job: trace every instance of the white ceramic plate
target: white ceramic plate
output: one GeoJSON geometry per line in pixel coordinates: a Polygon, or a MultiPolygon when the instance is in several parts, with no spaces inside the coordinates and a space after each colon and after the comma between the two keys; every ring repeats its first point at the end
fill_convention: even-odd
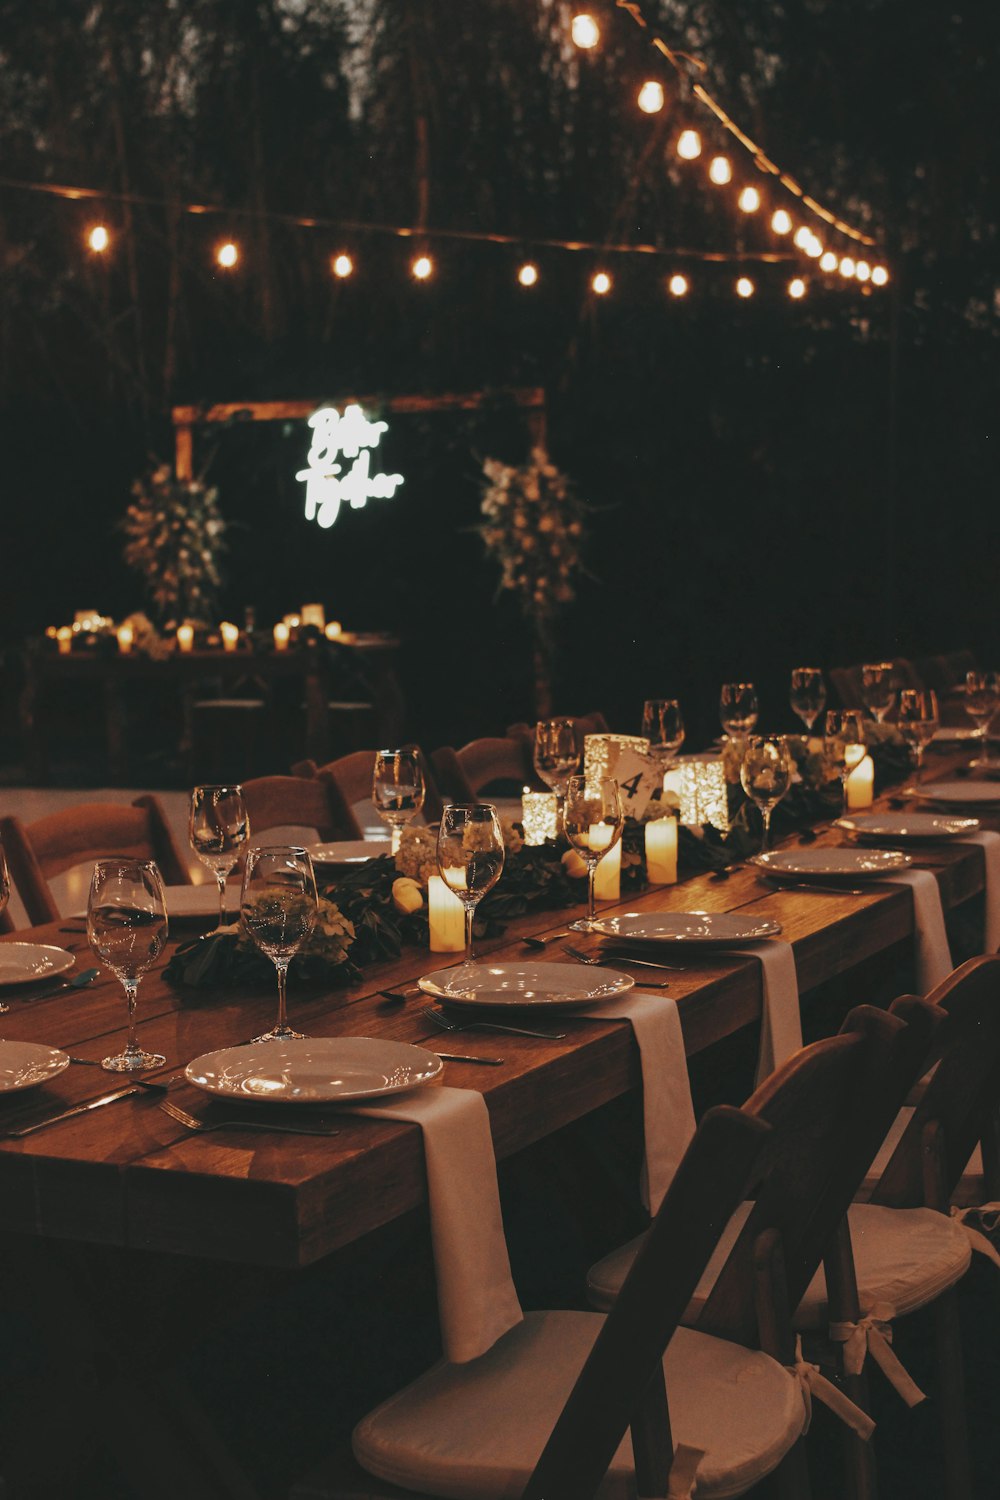
{"type": "Polygon", "coordinates": [[[975,832],[980,826],[978,819],[912,811],[901,813],[852,814],[836,820],[835,825],[863,840],[916,841],[933,841],[954,839],[975,832]]]}
{"type": "Polygon", "coordinates": [[[474,964],[469,969],[465,964],[426,975],[419,979],[419,989],[436,998],[457,1005],[540,1007],[595,1004],[627,993],[635,982],[629,977],[605,967],[558,963],[534,963],[530,961],[474,964]]]}
{"type": "Polygon", "coordinates": [[[696,943],[718,947],[756,941],[780,934],[781,928],[778,922],[735,913],[664,912],[660,913],[625,913],[618,916],[598,918],[592,928],[606,938],[642,942],[696,943]]]}
{"type": "Polygon", "coordinates": [[[70,1058],[63,1052],[47,1046],[23,1042],[9,1041],[0,1041],[0,1093],[13,1092],[38,1085],[56,1076],[69,1066],[70,1058]]]}
{"type": "Polygon", "coordinates": [[[185,1078],[195,1086],[211,1094],[246,1102],[299,1103],[341,1103],[395,1094],[429,1083],[441,1073],[444,1064],[433,1052],[409,1044],[366,1037],[320,1038],[255,1043],[219,1050],[194,1059],[185,1069],[185,1078]]]}
{"type": "Polygon", "coordinates": [[[318,843],[305,846],[316,864],[339,864],[344,865],[361,863],[373,858],[390,853],[391,846],[389,840],[377,841],[356,840],[336,842],[327,844],[318,843]]]}
{"type": "Polygon", "coordinates": [[[910,795],[917,799],[934,802],[942,805],[971,806],[993,804],[1000,802],[1000,784],[990,781],[968,780],[942,781],[911,789],[910,795]]]}
{"type": "Polygon", "coordinates": [[[954,726],[939,726],[932,735],[932,743],[962,743],[970,741],[979,741],[981,737],[977,727],[970,725],[958,725],[954,726]]]}
{"type": "MultiPolygon", "coordinates": [[[[219,898],[217,885],[213,880],[212,884],[191,885],[187,884],[167,885],[164,890],[168,921],[191,921],[218,917],[219,898]]],[[[240,902],[240,888],[238,882],[233,882],[227,887],[226,902],[226,917],[231,919],[238,914],[240,902]]],[[[73,914],[79,918],[86,918],[86,910],[81,910],[73,914]]]]}
{"type": "Polygon", "coordinates": [[[75,964],[75,955],[55,946],[38,945],[19,942],[2,942],[0,946],[0,986],[27,983],[46,979],[64,972],[75,964]]]}
{"type": "Polygon", "coordinates": [[[906,868],[912,863],[912,857],[899,851],[851,848],[775,850],[754,856],[749,862],[765,870],[767,874],[796,881],[877,880],[906,868]]]}

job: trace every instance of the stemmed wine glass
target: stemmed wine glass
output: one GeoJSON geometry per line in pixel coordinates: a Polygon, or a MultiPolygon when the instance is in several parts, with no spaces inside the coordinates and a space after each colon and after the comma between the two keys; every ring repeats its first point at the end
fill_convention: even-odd
{"type": "Polygon", "coordinates": [[[865,753],[864,720],[859,710],[829,710],[826,714],[825,724],[824,747],[827,758],[837,767],[841,779],[843,798],[843,813],[848,811],[847,783],[851,773],[864,757],[865,753]]]}
{"type": "Polygon", "coordinates": [[[569,778],[563,810],[565,832],[570,843],[584,858],[588,871],[588,912],[585,926],[592,927],[595,921],[595,876],[598,863],[622,837],[624,818],[617,780],[613,778],[589,779],[585,776],[576,775],[569,778]]]}
{"type": "Polygon", "coordinates": [[[253,1039],[257,1042],[297,1039],[304,1035],[288,1026],[286,992],[288,966],[292,958],[312,932],[317,916],[317,891],[311,858],[306,850],[297,846],[273,846],[250,849],[244,872],[241,897],[241,918],[244,929],[259,949],[271,959],[277,972],[278,1012],[276,1024],[271,1030],[253,1039]]]}
{"type": "Polygon", "coordinates": [[[892,662],[862,664],[861,673],[861,699],[879,724],[883,723],[896,701],[897,691],[895,677],[895,668],[892,662]]]}
{"type": "Polygon", "coordinates": [[[424,804],[425,790],[423,772],[418,751],[411,749],[377,750],[373,769],[372,800],[379,816],[391,829],[391,851],[394,855],[399,848],[403,828],[418,814],[424,804]]]}
{"type": "Polygon", "coordinates": [[[722,684],[720,695],[720,719],[723,730],[732,738],[742,739],[754,729],[758,719],[759,709],[756,691],[752,683],[731,682],[722,684]]]}
{"type": "Polygon", "coordinates": [[[679,701],[675,699],[651,699],[644,702],[641,734],[649,741],[650,753],[666,766],[680,750],[685,738],[685,727],[679,701]]]}
{"type": "MultiPolygon", "coordinates": [[[[10,894],[10,882],[5,853],[0,842],[0,914],[6,909],[10,894]]],[[[6,1004],[0,1001],[0,1015],[10,1009],[6,1004]]]]}
{"type": "Polygon", "coordinates": [[[189,814],[189,840],[196,857],[215,875],[219,890],[219,915],[217,927],[221,928],[224,922],[226,882],[250,836],[250,825],[241,785],[197,785],[192,790],[189,814]]]}
{"type": "Polygon", "coordinates": [[[580,762],[580,750],[577,742],[574,720],[570,718],[553,718],[537,721],[535,732],[533,755],[534,767],[541,780],[561,799],[565,796],[567,777],[575,772],[580,762]]]}
{"type": "Polygon", "coordinates": [[[785,735],[750,735],[747,740],[740,772],[740,778],[744,791],[760,809],[763,821],[762,852],[767,850],[771,816],[774,808],[791,786],[794,765],[785,735]]]}
{"type": "Polygon", "coordinates": [[[128,1006],[128,1041],[122,1053],[104,1058],[101,1067],[112,1072],[129,1072],[163,1066],[166,1057],[141,1050],[136,1041],[136,1008],[138,981],[159,955],[167,938],[168,923],[162,878],[155,862],[106,857],[95,863],[88,900],[87,925],[89,943],[95,954],[109,966],[123,985],[128,1006]]]}
{"type": "Polygon", "coordinates": [[[1000,703],[1000,674],[990,671],[967,671],[965,687],[965,710],[976,724],[984,754],[971,762],[972,766],[989,767],[992,763],[988,737],[989,727],[1000,703]]]}
{"type": "Polygon", "coordinates": [[[811,732],[814,724],[822,712],[826,702],[826,689],[822,671],[813,667],[797,667],[791,672],[790,706],[798,717],[803,721],[807,734],[811,732]]]}
{"type": "Polygon", "coordinates": [[[490,804],[449,804],[444,806],[438,832],[437,859],[440,874],[446,885],[463,903],[465,918],[465,966],[471,966],[473,958],[473,920],[476,906],[500,878],[504,864],[505,846],[496,807],[490,804]]]}
{"type": "Polygon", "coordinates": [[[916,784],[921,783],[924,751],[939,725],[939,713],[937,695],[933,690],[903,689],[899,696],[898,728],[903,737],[913,747],[916,764],[916,784]]]}

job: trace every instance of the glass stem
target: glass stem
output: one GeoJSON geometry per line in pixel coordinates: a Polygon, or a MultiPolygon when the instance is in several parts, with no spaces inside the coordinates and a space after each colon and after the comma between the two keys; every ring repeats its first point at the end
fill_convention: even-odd
{"type": "Polygon", "coordinates": [[[278,994],[278,1016],[276,1025],[278,1030],[284,1030],[287,1026],[287,975],[290,959],[274,959],[277,974],[278,994]]]}
{"type": "Polygon", "coordinates": [[[217,870],[216,873],[217,882],[219,887],[219,914],[217,926],[217,930],[221,929],[224,924],[225,910],[225,898],[227,875],[225,871],[217,870]]]}
{"type": "Polygon", "coordinates": [[[595,891],[596,873],[598,861],[588,861],[588,912],[587,921],[589,926],[593,926],[596,919],[595,891]]]}
{"type": "Polygon", "coordinates": [[[128,1037],[126,1049],[126,1055],[131,1055],[138,1051],[136,1032],[136,1015],[138,979],[122,978],[128,1009],[128,1037]]]}
{"type": "Polygon", "coordinates": [[[843,802],[842,813],[845,814],[849,811],[848,790],[848,782],[851,768],[849,768],[842,777],[842,786],[843,802]]]}
{"type": "Polygon", "coordinates": [[[761,852],[766,852],[768,848],[771,813],[771,808],[769,804],[765,804],[762,808],[763,831],[761,848],[761,852]]]}
{"type": "Polygon", "coordinates": [[[469,903],[464,906],[465,928],[465,962],[471,965],[473,958],[473,924],[475,907],[469,903]]]}

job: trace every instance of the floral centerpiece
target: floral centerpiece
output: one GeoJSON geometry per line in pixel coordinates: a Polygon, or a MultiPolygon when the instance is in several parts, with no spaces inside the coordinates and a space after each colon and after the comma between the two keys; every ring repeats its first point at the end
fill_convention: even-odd
{"type": "Polygon", "coordinates": [[[161,465],[132,483],[132,500],[120,525],[126,536],[124,559],[127,565],[139,573],[161,622],[189,617],[200,622],[210,620],[217,614],[217,593],[221,585],[220,556],[224,550],[226,524],[218,508],[216,488],[206,486],[203,478],[179,480],[167,465],[161,465]]]}

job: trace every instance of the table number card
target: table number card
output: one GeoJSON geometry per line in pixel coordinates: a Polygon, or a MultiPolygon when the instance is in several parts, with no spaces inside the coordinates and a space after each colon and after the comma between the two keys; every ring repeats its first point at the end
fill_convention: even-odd
{"type": "Polygon", "coordinates": [[[652,797],[662,791],[663,777],[663,765],[652,757],[624,748],[619,754],[615,766],[614,775],[619,784],[621,801],[625,816],[641,820],[652,797]]]}

